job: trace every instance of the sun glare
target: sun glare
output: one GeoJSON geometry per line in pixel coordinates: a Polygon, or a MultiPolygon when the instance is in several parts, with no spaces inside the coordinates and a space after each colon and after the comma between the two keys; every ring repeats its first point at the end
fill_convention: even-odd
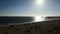
{"type": "Polygon", "coordinates": [[[35,16],[35,22],[42,21],[43,21],[44,18],[40,16],[35,16]]]}

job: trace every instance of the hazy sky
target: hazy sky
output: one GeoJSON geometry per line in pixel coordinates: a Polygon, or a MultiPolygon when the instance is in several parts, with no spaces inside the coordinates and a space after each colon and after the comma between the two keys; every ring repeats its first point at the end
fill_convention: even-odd
{"type": "Polygon", "coordinates": [[[0,16],[28,16],[26,15],[30,16],[28,15],[33,16],[38,16],[36,15],[42,16],[53,15],[57,15],[55,16],[59,15],[60,17],[60,0],[0,0],[0,16]]]}

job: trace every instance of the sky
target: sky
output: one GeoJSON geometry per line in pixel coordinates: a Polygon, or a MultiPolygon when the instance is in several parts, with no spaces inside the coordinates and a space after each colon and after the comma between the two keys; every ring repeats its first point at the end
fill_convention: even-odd
{"type": "Polygon", "coordinates": [[[38,16],[36,15],[41,16],[60,16],[60,0],[0,0],[0,16],[38,16]]]}

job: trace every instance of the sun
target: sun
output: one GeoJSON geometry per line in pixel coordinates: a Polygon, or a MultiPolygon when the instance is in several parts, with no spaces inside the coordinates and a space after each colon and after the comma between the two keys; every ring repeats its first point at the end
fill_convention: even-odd
{"type": "Polygon", "coordinates": [[[43,5],[44,4],[44,0],[35,0],[35,4],[38,6],[43,5]]]}
{"type": "Polygon", "coordinates": [[[42,21],[44,20],[44,18],[40,16],[35,16],[35,22],[42,21]]]}

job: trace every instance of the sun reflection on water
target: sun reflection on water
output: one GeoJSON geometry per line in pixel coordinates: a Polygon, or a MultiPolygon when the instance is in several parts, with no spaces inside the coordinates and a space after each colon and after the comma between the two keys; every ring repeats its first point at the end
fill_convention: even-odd
{"type": "Polygon", "coordinates": [[[40,16],[35,16],[34,19],[35,22],[43,21],[44,19],[44,17],[40,16]]]}

